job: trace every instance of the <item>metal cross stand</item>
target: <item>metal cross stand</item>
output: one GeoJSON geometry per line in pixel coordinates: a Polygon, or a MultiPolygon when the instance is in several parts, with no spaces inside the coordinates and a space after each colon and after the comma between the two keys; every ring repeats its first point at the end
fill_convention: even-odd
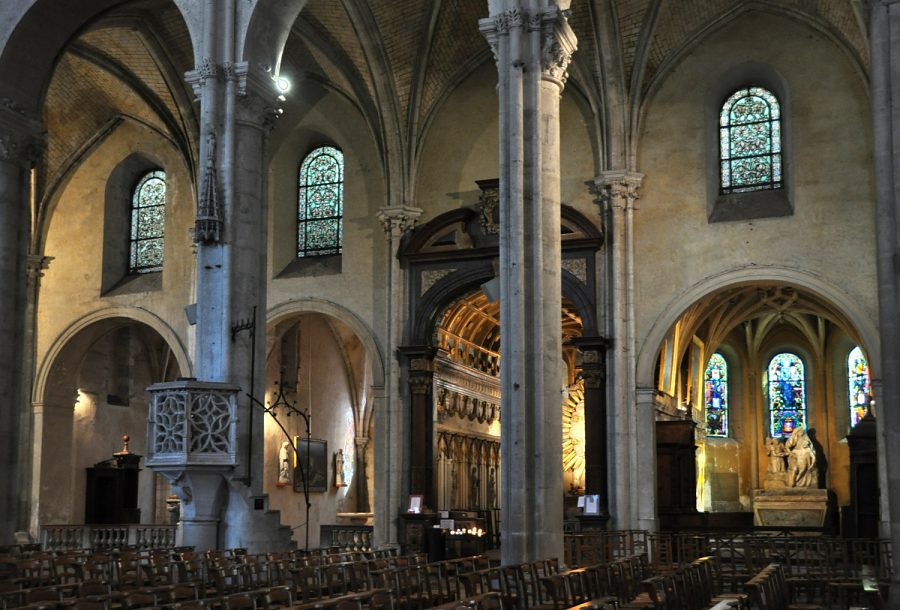
{"type": "MultiPolygon", "coordinates": [[[[309,550],[309,514],[311,506],[309,495],[309,478],[306,473],[310,460],[310,438],[311,432],[309,411],[301,412],[295,405],[288,402],[280,383],[276,383],[278,391],[274,401],[267,406],[253,395],[255,391],[255,351],[256,313],[257,309],[254,305],[252,316],[248,319],[239,321],[231,327],[231,340],[235,341],[237,334],[243,331],[249,331],[251,356],[250,392],[246,394],[252,403],[263,409],[264,413],[270,415],[286,436],[295,456],[300,456],[293,438],[277,416],[277,410],[282,407],[285,418],[296,414],[303,419],[306,427],[306,465],[301,459],[297,460],[298,466],[303,483],[303,490],[306,516],[305,523],[305,550],[309,550]]],[[[253,437],[252,415],[249,422],[248,463],[248,473],[251,472],[250,463],[252,456],[251,446],[253,437]]]]}
{"type": "Polygon", "coordinates": [[[306,463],[301,460],[297,460],[298,467],[303,484],[303,490],[306,516],[305,523],[305,550],[309,550],[309,514],[311,506],[309,492],[309,478],[306,471],[310,462],[310,438],[311,432],[309,411],[301,411],[287,400],[283,388],[280,383],[276,383],[278,391],[274,401],[267,406],[250,394],[247,395],[253,403],[262,408],[265,413],[270,415],[286,436],[293,450],[295,456],[299,456],[299,452],[294,439],[279,419],[277,413],[279,408],[283,409],[285,418],[294,415],[300,416],[304,421],[306,429],[306,463]]]}

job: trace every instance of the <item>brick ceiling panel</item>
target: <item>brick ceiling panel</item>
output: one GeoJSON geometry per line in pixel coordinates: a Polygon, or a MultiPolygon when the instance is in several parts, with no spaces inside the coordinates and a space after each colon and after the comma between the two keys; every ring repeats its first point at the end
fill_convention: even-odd
{"type": "Polygon", "coordinates": [[[384,48],[387,55],[403,117],[408,111],[409,98],[419,61],[421,39],[428,26],[428,2],[404,0],[380,0],[368,2],[378,26],[384,48]]]}
{"type": "Polygon", "coordinates": [[[647,65],[643,80],[644,89],[650,83],[661,65],[672,51],[677,49],[694,35],[699,29],[737,4],[740,0],[693,0],[687,1],[663,2],[657,21],[656,31],[649,49],[647,65]]]}
{"type": "Polygon", "coordinates": [[[793,4],[802,11],[819,18],[840,33],[862,61],[864,66],[868,68],[869,55],[867,40],[849,0],[786,0],[786,4],[793,4]]]}
{"type": "Polygon", "coordinates": [[[361,78],[370,97],[374,99],[374,89],[371,75],[365,55],[355,29],[341,3],[333,0],[323,1],[310,1],[300,15],[300,19],[306,19],[311,26],[323,33],[326,38],[333,40],[335,44],[334,48],[347,57],[356,74],[347,74],[350,79],[361,78]]]}
{"type": "Polygon", "coordinates": [[[182,74],[194,68],[194,55],[190,33],[178,9],[174,5],[170,4],[157,13],[153,21],[156,28],[163,41],[161,43],[173,64],[176,74],[182,74]]]}
{"type": "Polygon", "coordinates": [[[487,8],[484,0],[443,0],[431,45],[422,96],[422,116],[427,115],[449,84],[459,77],[461,71],[471,69],[470,63],[472,58],[478,54],[488,52],[488,44],[479,31],[478,20],[487,16],[487,8]]]}
{"type": "Polygon", "coordinates": [[[142,99],[115,77],[91,63],[71,54],[65,54],[58,64],[50,83],[45,106],[44,119],[48,134],[46,157],[48,174],[52,176],[61,169],[62,164],[98,131],[106,123],[118,115],[130,115],[155,126],[165,133],[166,128],[160,119],[142,99]]]}
{"type": "MultiPolygon", "coordinates": [[[[591,15],[586,4],[574,6],[569,18],[569,23],[577,38],[577,47],[573,61],[578,62],[587,68],[586,73],[589,75],[593,74],[597,59],[596,42],[591,21],[591,15]]],[[[583,86],[593,87],[596,83],[583,83],[583,86]]]]}
{"type": "Polygon", "coordinates": [[[179,116],[177,105],[173,95],[169,88],[157,63],[148,51],[139,34],[135,30],[119,27],[99,29],[89,32],[82,36],[79,40],[99,50],[130,71],[162,100],[169,112],[174,118],[179,116]]]}
{"type": "Polygon", "coordinates": [[[622,48],[622,61],[626,83],[631,81],[636,50],[646,12],[649,5],[649,0],[616,0],[616,12],[622,48]]]}

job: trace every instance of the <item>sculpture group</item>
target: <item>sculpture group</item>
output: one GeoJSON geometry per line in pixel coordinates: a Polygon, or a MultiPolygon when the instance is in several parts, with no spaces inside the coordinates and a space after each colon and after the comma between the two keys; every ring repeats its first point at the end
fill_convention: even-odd
{"type": "Polygon", "coordinates": [[[812,441],[802,426],[797,426],[784,443],[780,439],[769,437],[766,442],[766,448],[769,459],[766,480],[766,488],[779,487],[804,488],[815,488],[818,484],[816,452],[812,441]]]}

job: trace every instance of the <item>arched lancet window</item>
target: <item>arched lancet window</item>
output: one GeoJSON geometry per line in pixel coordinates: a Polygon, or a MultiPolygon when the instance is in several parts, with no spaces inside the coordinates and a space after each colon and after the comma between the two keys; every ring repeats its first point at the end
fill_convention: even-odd
{"type": "Polygon", "coordinates": [[[342,252],[343,180],[344,160],[342,152],[337,148],[330,146],[321,146],[311,151],[302,162],[299,172],[298,226],[297,257],[339,254],[342,252]]]}
{"type": "Polygon", "coordinates": [[[723,105],[720,112],[720,189],[723,194],[781,188],[783,184],[782,170],[781,122],[779,101],[771,92],[761,87],[747,87],[734,92],[723,105]]]}
{"type": "Polygon", "coordinates": [[[776,438],[789,436],[796,427],[806,425],[806,402],[804,364],[796,354],[790,353],[781,353],[772,358],[768,367],[769,422],[769,437],[776,438]]]}
{"type": "Polygon", "coordinates": [[[145,273],[161,271],[163,262],[165,213],[166,189],[166,173],[160,169],[147,173],[139,180],[132,194],[130,228],[130,250],[129,269],[130,273],[145,273]]]}
{"type": "Polygon", "coordinates": [[[860,347],[858,346],[849,352],[848,362],[849,403],[850,409],[850,428],[854,427],[867,413],[870,395],[870,379],[868,363],[860,347]]]}
{"type": "Polygon", "coordinates": [[[707,436],[722,437],[727,437],[729,432],[728,376],[728,367],[725,358],[719,353],[714,353],[710,358],[705,373],[705,393],[706,427],[707,436]]]}

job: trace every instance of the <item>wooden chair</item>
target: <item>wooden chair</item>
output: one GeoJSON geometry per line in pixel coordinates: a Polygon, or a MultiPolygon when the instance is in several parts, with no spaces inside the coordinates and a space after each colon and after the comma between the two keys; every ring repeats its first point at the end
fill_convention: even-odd
{"type": "Polygon", "coordinates": [[[290,587],[284,586],[268,588],[262,597],[263,607],[266,610],[271,610],[275,608],[286,607],[293,605],[293,596],[290,587]]]}

